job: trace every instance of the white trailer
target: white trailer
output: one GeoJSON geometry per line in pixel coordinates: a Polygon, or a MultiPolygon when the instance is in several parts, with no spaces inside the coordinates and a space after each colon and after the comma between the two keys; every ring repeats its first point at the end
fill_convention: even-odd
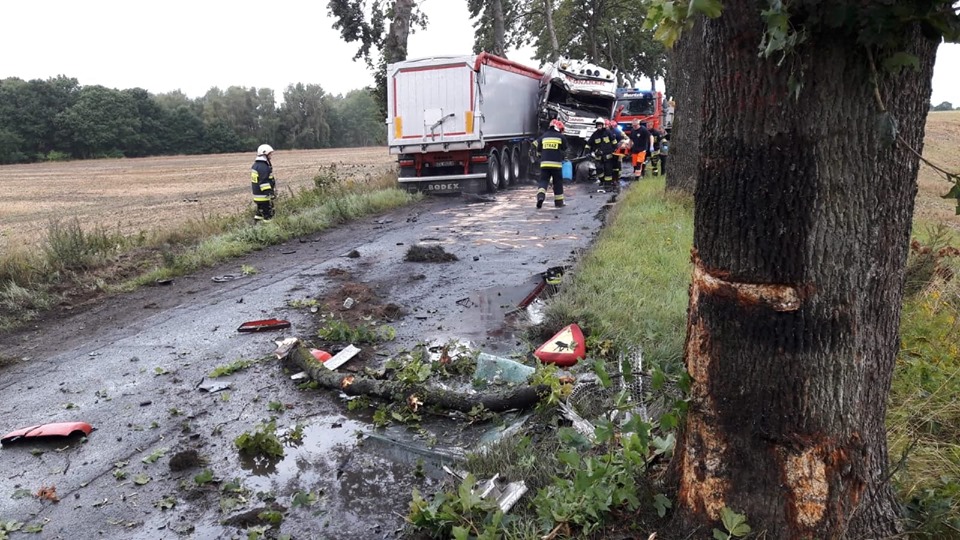
{"type": "Polygon", "coordinates": [[[386,121],[389,152],[398,156],[398,183],[408,190],[438,193],[496,191],[517,182],[526,175],[529,141],[537,135],[537,106],[539,82],[543,74],[538,70],[486,53],[475,55],[436,57],[405,61],[387,65],[388,112],[386,121]]]}

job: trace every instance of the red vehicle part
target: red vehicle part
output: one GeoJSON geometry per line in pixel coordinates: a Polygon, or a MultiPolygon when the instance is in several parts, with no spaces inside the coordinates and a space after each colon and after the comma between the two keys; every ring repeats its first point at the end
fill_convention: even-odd
{"type": "Polygon", "coordinates": [[[561,367],[570,367],[586,356],[585,340],[582,331],[577,324],[571,324],[561,330],[534,351],[534,356],[544,363],[553,363],[561,367]]]}
{"type": "Polygon", "coordinates": [[[26,438],[49,437],[69,437],[77,434],[88,435],[92,432],[93,428],[90,424],[83,422],[63,422],[40,425],[36,425],[14,431],[0,438],[0,443],[5,445],[26,438]]]}
{"type": "Polygon", "coordinates": [[[249,321],[242,324],[237,330],[239,332],[255,332],[288,328],[292,325],[289,321],[276,319],[267,319],[263,320],[249,321]]]}

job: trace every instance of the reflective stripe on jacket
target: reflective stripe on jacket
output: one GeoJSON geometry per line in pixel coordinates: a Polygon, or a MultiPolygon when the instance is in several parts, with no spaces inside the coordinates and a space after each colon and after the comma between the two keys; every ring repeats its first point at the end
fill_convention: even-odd
{"type": "Polygon", "coordinates": [[[548,168],[561,168],[565,157],[565,153],[568,146],[565,137],[560,133],[550,127],[537,141],[533,143],[540,153],[540,165],[541,169],[548,168]]]}

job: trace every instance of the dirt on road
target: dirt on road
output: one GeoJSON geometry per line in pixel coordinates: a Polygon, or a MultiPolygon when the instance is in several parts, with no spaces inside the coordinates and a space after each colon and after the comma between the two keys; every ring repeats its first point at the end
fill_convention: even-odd
{"type": "Polygon", "coordinates": [[[86,421],[96,428],[86,440],[26,441],[0,449],[0,518],[42,528],[41,538],[245,538],[251,528],[272,526],[269,535],[288,534],[295,538],[367,539],[400,537],[413,488],[430,494],[444,477],[438,464],[453,463],[479,440],[496,436],[504,426],[496,422],[479,423],[428,414],[416,428],[398,423],[376,430],[369,421],[376,406],[352,412],[337,392],[302,388],[272,356],[276,340],[293,336],[318,346],[317,330],[333,318],[391,326],[395,339],[375,345],[362,345],[361,363],[372,367],[422,344],[456,343],[496,355],[526,357],[532,347],[522,338],[527,318],[507,315],[547,268],[573,264],[598,230],[610,196],[590,192],[589,185],[570,185],[565,208],[534,208],[534,187],[524,186],[498,193],[493,203],[452,197],[431,198],[412,206],[258,252],[208,271],[176,279],[171,283],[105,299],[81,313],[62,314],[18,333],[0,337],[0,352],[12,360],[0,371],[0,431],[59,421],[86,421]],[[234,440],[245,433],[251,434],[273,416],[285,445],[282,459],[241,457],[234,440]],[[291,321],[291,329],[248,334],[236,331],[243,322],[274,317],[291,321]],[[457,260],[416,262],[405,261],[412,246],[441,248],[457,260]],[[224,377],[210,378],[211,371],[242,359],[255,360],[250,367],[224,377]],[[259,272],[231,279],[212,279],[238,274],[242,264],[259,272]],[[206,383],[229,383],[229,389],[206,393],[206,383]]]}

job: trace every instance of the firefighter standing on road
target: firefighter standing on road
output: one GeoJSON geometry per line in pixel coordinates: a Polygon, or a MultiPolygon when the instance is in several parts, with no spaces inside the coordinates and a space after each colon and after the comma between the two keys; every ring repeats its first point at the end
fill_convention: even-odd
{"type": "Polygon", "coordinates": [[[258,147],[256,159],[252,167],[251,174],[253,198],[257,208],[254,220],[268,222],[272,220],[274,213],[274,200],[276,196],[276,183],[271,162],[272,147],[267,144],[263,144],[258,147]]]}
{"type": "Polygon", "coordinates": [[[589,138],[585,146],[585,152],[593,154],[597,164],[597,174],[600,179],[602,187],[611,187],[613,184],[613,178],[616,156],[613,155],[616,145],[614,137],[606,126],[606,121],[602,118],[595,119],[596,130],[589,138]]]}
{"type": "Polygon", "coordinates": [[[541,176],[539,181],[536,202],[536,207],[541,209],[546,197],[546,188],[552,181],[555,207],[564,207],[562,167],[568,145],[563,133],[565,126],[559,119],[553,119],[550,123],[548,128],[538,140],[532,144],[537,148],[540,159],[541,176]]]}

